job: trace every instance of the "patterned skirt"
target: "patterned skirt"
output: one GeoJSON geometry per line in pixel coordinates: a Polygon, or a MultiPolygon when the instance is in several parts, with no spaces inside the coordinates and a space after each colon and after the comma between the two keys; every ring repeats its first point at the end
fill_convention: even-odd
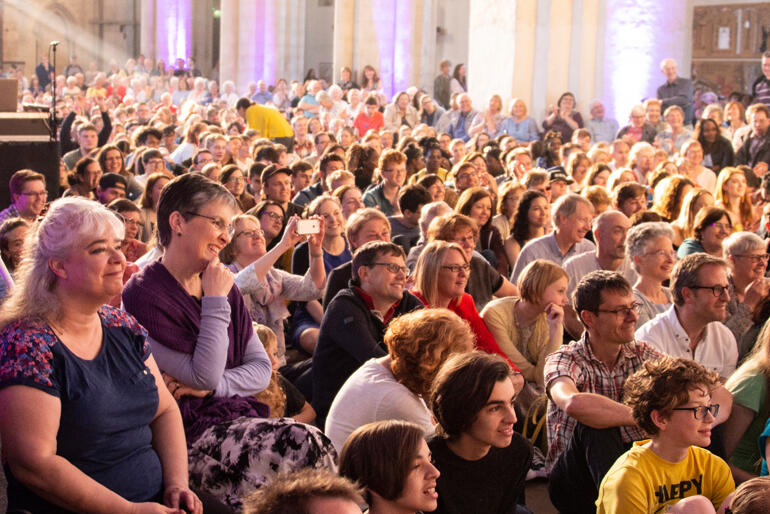
{"type": "Polygon", "coordinates": [[[243,498],[274,478],[277,474],[308,468],[326,468],[336,471],[337,454],[331,442],[318,428],[286,418],[275,418],[271,419],[243,417],[210,427],[194,442],[188,452],[189,462],[190,486],[209,492],[228,505],[235,511],[240,511],[243,498]]]}

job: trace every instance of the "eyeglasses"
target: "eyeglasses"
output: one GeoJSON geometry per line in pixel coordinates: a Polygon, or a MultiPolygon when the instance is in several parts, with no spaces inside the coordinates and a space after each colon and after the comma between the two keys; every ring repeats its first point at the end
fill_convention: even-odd
{"type": "Polygon", "coordinates": [[[460,238],[460,237],[454,239],[454,242],[458,244],[462,245],[466,243],[470,243],[471,245],[475,245],[476,240],[476,236],[468,236],[460,238]]]}
{"type": "Polygon", "coordinates": [[[47,198],[48,192],[47,194],[47,190],[42,192],[24,192],[20,193],[21,195],[29,197],[43,198],[47,198]]]}
{"type": "Polygon", "coordinates": [[[450,271],[455,274],[459,273],[461,271],[468,273],[470,270],[470,265],[468,264],[458,265],[460,264],[455,264],[453,265],[445,265],[441,266],[442,269],[446,269],[450,271]]]}
{"type": "Polygon", "coordinates": [[[716,417],[719,411],[720,404],[712,404],[707,406],[685,407],[673,408],[672,410],[688,411],[692,411],[695,419],[698,420],[704,420],[709,412],[712,417],[716,417]]]}
{"type": "Polygon", "coordinates": [[[409,275],[410,271],[408,267],[397,265],[399,264],[391,263],[376,262],[371,264],[370,267],[378,266],[382,266],[386,268],[390,272],[394,274],[401,272],[405,275],[409,275]]]}
{"type": "Polygon", "coordinates": [[[282,222],[283,218],[284,217],[279,214],[272,212],[263,212],[262,215],[266,215],[267,216],[271,219],[276,221],[281,220],[282,222]]]}
{"type": "Polygon", "coordinates": [[[716,285],[714,286],[703,286],[696,285],[692,286],[688,286],[692,289],[706,289],[711,290],[712,294],[716,297],[722,296],[725,292],[729,292],[729,286],[716,285]]]}
{"type": "Polygon", "coordinates": [[[234,235],[234,239],[240,237],[240,236],[244,236],[251,239],[256,238],[264,238],[264,233],[260,228],[259,230],[249,231],[243,231],[239,232],[234,235]]]}
{"type": "Polygon", "coordinates": [[[120,216],[125,225],[138,226],[141,224],[141,221],[136,220],[122,216],[120,216]]]}
{"type": "Polygon", "coordinates": [[[641,303],[635,303],[629,307],[622,307],[612,310],[598,309],[594,312],[601,313],[599,312],[614,314],[615,316],[622,315],[623,318],[627,317],[631,314],[638,314],[642,305],[641,303]]]}
{"type": "Polygon", "coordinates": [[[767,263],[770,255],[766,254],[762,254],[758,255],[736,255],[732,257],[739,258],[743,258],[750,259],[754,264],[762,262],[767,263]]]}
{"type": "Polygon", "coordinates": [[[189,211],[187,211],[187,214],[209,220],[220,232],[226,233],[228,237],[232,238],[234,233],[234,228],[232,224],[228,224],[220,218],[213,217],[189,211]]]}
{"type": "Polygon", "coordinates": [[[227,182],[228,183],[245,183],[245,179],[242,177],[230,177],[227,182]]]}
{"type": "Polygon", "coordinates": [[[667,257],[675,260],[676,258],[676,254],[674,251],[668,250],[670,251],[664,250],[658,250],[650,252],[644,254],[644,256],[654,256],[663,258],[667,257]]]}

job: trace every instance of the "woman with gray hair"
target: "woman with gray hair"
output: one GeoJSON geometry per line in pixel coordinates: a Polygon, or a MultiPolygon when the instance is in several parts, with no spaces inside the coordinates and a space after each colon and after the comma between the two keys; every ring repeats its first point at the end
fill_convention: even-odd
{"type": "Polygon", "coordinates": [[[166,387],[148,345],[145,331],[133,317],[105,304],[122,290],[126,261],[119,248],[125,229],[117,215],[96,202],[76,197],[57,200],[27,240],[16,286],[0,314],[0,352],[3,356],[0,367],[0,432],[8,475],[8,506],[10,511],[53,512],[167,512],[160,502],[176,510],[184,507],[190,512],[202,513],[201,501],[188,487],[188,467],[184,433],[180,411],[166,387]]]}
{"type": "Polygon", "coordinates": [[[728,264],[729,271],[728,278],[730,285],[730,300],[727,305],[727,317],[723,323],[732,331],[737,341],[740,341],[743,335],[752,326],[752,313],[757,305],[770,291],[770,282],[764,277],[768,261],[767,242],[754,233],[748,232],[736,232],[723,241],[724,257],[728,264]]]}
{"type": "Polygon", "coordinates": [[[672,302],[672,295],[669,289],[663,286],[664,282],[669,279],[676,260],[676,254],[673,248],[674,231],[668,224],[661,222],[645,222],[631,228],[628,232],[626,240],[626,252],[631,259],[635,270],[638,274],[638,278],[633,287],[634,300],[641,304],[637,324],[637,328],[669,308],[672,302]]]}

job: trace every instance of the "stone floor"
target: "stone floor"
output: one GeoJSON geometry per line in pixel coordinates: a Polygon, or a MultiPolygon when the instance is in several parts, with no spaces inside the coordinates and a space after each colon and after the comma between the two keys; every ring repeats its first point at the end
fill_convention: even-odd
{"type": "Polygon", "coordinates": [[[548,496],[547,481],[544,479],[538,479],[527,482],[526,487],[526,493],[527,507],[535,514],[557,514],[557,510],[553,506],[550,501],[548,496]]]}

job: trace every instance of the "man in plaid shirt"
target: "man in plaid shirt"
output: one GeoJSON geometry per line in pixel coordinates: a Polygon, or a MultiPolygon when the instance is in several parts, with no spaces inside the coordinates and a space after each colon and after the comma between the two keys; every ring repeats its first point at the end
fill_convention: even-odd
{"type": "MultiPolygon", "coordinates": [[[[573,295],[573,305],[586,329],[580,340],[562,347],[548,357],[544,370],[546,391],[549,397],[547,420],[549,450],[546,459],[546,469],[550,471],[549,492],[552,503],[562,514],[594,512],[599,486],[606,472],[620,455],[630,448],[632,442],[648,437],[634,422],[631,409],[622,403],[625,380],[640,368],[644,361],[659,358],[661,354],[645,343],[633,339],[639,312],[630,285],[621,273],[599,270],[585,275],[580,281],[573,295]]],[[[712,393],[727,413],[720,412],[718,423],[729,417],[731,398],[723,386],[712,393]]]]}
{"type": "Polygon", "coordinates": [[[634,335],[638,314],[631,286],[620,273],[601,270],[589,273],[581,279],[573,295],[573,305],[586,329],[579,341],[563,346],[548,357],[544,368],[546,390],[549,397],[547,420],[549,449],[546,458],[546,469],[550,471],[549,491],[551,500],[560,512],[593,512],[599,485],[605,473],[619,456],[629,448],[631,442],[645,438],[645,433],[635,425],[630,408],[622,404],[624,380],[640,368],[644,360],[657,358],[660,354],[645,343],[634,341],[634,335]]]}

